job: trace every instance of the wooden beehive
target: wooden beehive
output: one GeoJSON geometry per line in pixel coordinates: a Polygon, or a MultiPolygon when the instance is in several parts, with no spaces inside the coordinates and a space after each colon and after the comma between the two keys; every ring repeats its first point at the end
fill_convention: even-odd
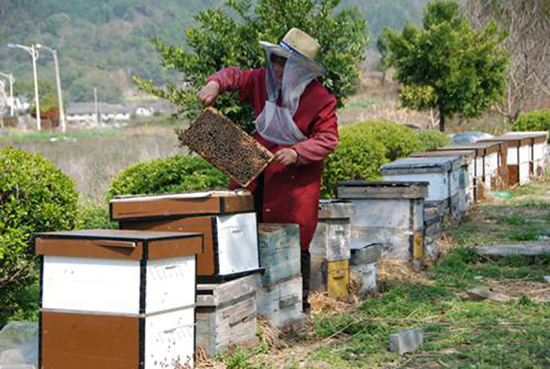
{"type": "Polygon", "coordinates": [[[310,245],[311,263],[311,270],[310,285],[312,291],[325,292],[328,288],[327,283],[328,263],[336,261],[349,260],[350,256],[351,222],[350,220],[354,212],[355,205],[351,202],[340,200],[321,200],[319,206],[318,222],[317,227],[310,245]]]}
{"type": "MultiPolygon", "coordinates": [[[[424,245],[423,240],[425,199],[428,194],[429,182],[365,181],[348,181],[338,184],[338,198],[352,202],[355,206],[355,212],[351,219],[352,244],[357,242],[366,244],[381,243],[384,248],[384,258],[401,260],[407,262],[413,260],[422,260],[424,256],[424,245]]],[[[443,200],[435,204],[447,204],[447,201],[443,200]]]]}
{"type": "Polygon", "coordinates": [[[448,152],[463,151],[469,151],[473,150],[475,153],[474,167],[475,165],[475,175],[474,179],[476,183],[476,191],[481,195],[483,192],[492,190],[495,187],[502,187],[502,185],[507,185],[508,167],[506,166],[507,154],[507,148],[500,142],[493,142],[482,140],[477,142],[458,144],[439,148],[435,151],[444,151],[448,152]]]}
{"type": "Polygon", "coordinates": [[[300,257],[300,249],[299,228],[298,224],[272,224],[264,223],[259,225],[259,240],[261,265],[264,270],[261,287],[258,291],[257,298],[257,305],[258,313],[268,319],[272,325],[278,328],[284,328],[297,323],[301,320],[302,302],[302,283],[300,257]]]}
{"type": "Polygon", "coordinates": [[[476,191],[475,190],[475,184],[474,180],[475,174],[475,150],[459,150],[457,151],[431,151],[411,154],[410,157],[438,157],[447,156],[452,157],[456,156],[461,158],[461,170],[459,173],[459,211],[464,214],[474,204],[476,191]]]}
{"type": "Polygon", "coordinates": [[[208,161],[217,168],[245,188],[261,173],[274,157],[270,152],[229,119],[225,117],[212,108],[206,108],[188,128],[180,134],[179,140],[208,161]]]}
{"type": "Polygon", "coordinates": [[[254,274],[231,281],[217,284],[197,284],[197,306],[196,310],[197,330],[196,348],[204,351],[208,356],[212,357],[235,345],[251,345],[256,344],[258,340],[256,336],[257,312],[256,295],[260,287],[261,281],[259,274],[254,274]]]}
{"type": "Polygon", "coordinates": [[[80,231],[41,233],[35,235],[36,254],[42,257],[41,280],[41,307],[40,324],[39,367],[45,369],[101,368],[106,369],[132,368],[157,369],[179,365],[193,367],[195,320],[194,315],[196,282],[195,278],[196,254],[202,250],[202,235],[195,233],[143,232],[111,230],[85,230],[80,231]]]}
{"type": "Polygon", "coordinates": [[[281,224],[261,223],[258,228],[259,242],[259,250],[261,266],[264,270],[262,280],[263,285],[272,285],[296,276],[301,274],[300,253],[299,226],[296,224],[281,224]]]}
{"type": "Polygon", "coordinates": [[[218,191],[172,195],[150,196],[137,196],[118,198],[111,201],[111,215],[113,220],[119,220],[121,229],[181,232],[199,232],[204,235],[204,250],[197,258],[197,274],[199,282],[210,282],[226,280],[259,270],[257,226],[252,194],[246,192],[218,191]]]}

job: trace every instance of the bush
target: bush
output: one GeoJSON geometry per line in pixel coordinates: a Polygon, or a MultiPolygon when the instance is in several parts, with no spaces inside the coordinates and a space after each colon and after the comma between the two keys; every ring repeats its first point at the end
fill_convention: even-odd
{"type": "Polygon", "coordinates": [[[417,133],[419,141],[419,149],[418,151],[422,152],[427,151],[434,150],[440,147],[446,146],[452,144],[452,140],[445,134],[441,132],[432,130],[424,130],[426,131],[421,131],[417,133]]]}
{"type": "Polygon", "coordinates": [[[444,134],[434,133],[418,133],[414,130],[403,125],[388,122],[371,120],[341,127],[339,131],[340,135],[340,143],[335,152],[326,159],[323,176],[322,197],[326,198],[335,197],[338,182],[357,179],[364,180],[371,180],[380,179],[380,167],[386,163],[409,155],[414,152],[442,143],[447,144],[448,140],[444,134]]]}
{"type": "Polygon", "coordinates": [[[32,245],[32,233],[39,232],[74,229],[77,213],[78,195],[73,181],[40,154],[34,154],[8,147],[0,150],[0,307],[0,327],[7,318],[20,310],[22,306],[17,296],[37,279],[34,252],[32,245]]]}
{"type": "Polygon", "coordinates": [[[191,191],[227,188],[229,180],[226,176],[208,163],[203,158],[181,155],[177,155],[173,157],[164,159],[157,159],[146,162],[134,164],[130,166],[118,174],[111,184],[107,194],[107,201],[118,195],[135,194],[146,194],[179,193],[191,191]]]}
{"type": "Polygon", "coordinates": [[[550,133],[550,110],[535,110],[530,112],[526,113],[520,115],[513,125],[512,130],[515,131],[546,131],[550,133]]]}
{"type": "Polygon", "coordinates": [[[377,179],[380,177],[379,172],[380,167],[388,161],[385,157],[385,148],[383,144],[375,139],[359,124],[348,126],[340,128],[340,142],[335,152],[325,160],[324,170],[322,180],[321,194],[323,198],[334,198],[336,194],[336,188],[339,182],[346,180],[352,180],[356,179],[367,180],[377,179]]]}
{"type": "Polygon", "coordinates": [[[105,204],[85,203],[80,206],[79,211],[76,228],[79,229],[118,229],[118,223],[110,221],[109,206],[105,204]]]}

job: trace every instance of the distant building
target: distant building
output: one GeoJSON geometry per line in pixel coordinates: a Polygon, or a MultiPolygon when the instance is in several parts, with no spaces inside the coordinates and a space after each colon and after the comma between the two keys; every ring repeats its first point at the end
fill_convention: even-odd
{"type": "MultiPolygon", "coordinates": [[[[166,115],[177,112],[177,106],[165,101],[155,101],[153,102],[139,102],[124,104],[119,104],[99,103],[99,112],[101,119],[100,124],[111,123],[124,123],[129,121],[132,116],[143,118],[151,117],[156,114],[166,115]]],[[[83,125],[87,124],[92,125],[97,124],[95,103],[71,103],[66,113],[66,118],[69,123],[83,125]]]]}
{"type": "Polygon", "coordinates": [[[132,113],[131,109],[123,105],[119,104],[99,103],[98,106],[99,110],[100,122],[97,122],[96,108],[94,103],[71,103],[68,109],[67,108],[66,118],[69,123],[78,124],[91,124],[89,125],[108,123],[120,123],[129,121],[132,113]]]}

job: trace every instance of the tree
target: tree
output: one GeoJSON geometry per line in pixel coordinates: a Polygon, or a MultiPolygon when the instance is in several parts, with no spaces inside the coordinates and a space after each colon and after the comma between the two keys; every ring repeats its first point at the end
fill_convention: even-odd
{"type": "Polygon", "coordinates": [[[474,23],[478,27],[485,25],[492,20],[496,20],[501,28],[508,30],[506,45],[510,58],[510,64],[508,70],[510,83],[506,92],[506,98],[502,103],[497,105],[497,110],[511,122],[515,121],[523,110],[530,104],[534,105],[537,99],[550,94],[550,0],[502,0],[496,1],[468,0],[466,6],[467,15],[474,23]]]}
{"type": "MultiPolygon", "coordinates": [[[[39,88],[40,111],[46,111],[58,106],[57,92],[56,87],[53,81],[40,79],[38,84],[39,88]]],[[[34,80],[17,79],[14,84],[14,94],[17,96],[23,96],[34,102],[35,96],[34,80]]],[[[34,104],[29,110],[31,114],[35,114],[34,104]]]]}
{"type": "MultiPolygon", "coordinates": [[[[263,52],[259,45],[260,40],[278,43],[290,28],[298,27],[316,38],[322,46],[319,61],[325,65],[330,72],[320,81],[335,94],[341,108],[344,99],[352,93],[358,81],[359,73],[357,66],[364,58],[364,51],[368,42],[365,20],[354,7],[336,11],[341,0],[257,0],[253,9],[252,0],[228,0],[228,11],[223,9],[208,10],[201,12],[195,19],[198,26],[187,28],[185,34],[186,46],[171,46],[158,39],[153,41],[161,55],[163,67],[167,69],[182,72],[182,81],[160,88],[154,87],[153,82],[136,77],[136,81],[142,89],[181,106],[180,116],[187,118],[194,118],[201,108],[196,98],[196,92],[204,83],[209,75],[224,67],[235,66],[244,69],[261,68],[264,64],[263,52]]],[[[219,109],[231,119],[250,131],[254,120],[252,110],[238,103],[236,93],[222,95],[217,102],[219,109]]]]}
{"type": "Polygon", "coordinates": [[[382,71],[382,85],[386,84],[385,83],[386,75],[388,67],[388,50],[387,46],[388,38],[388,34],[391,30],[388,28],[384,28],[381,33],[377,40],[376,46],[381,56],[378,69],[382,71]]]}
{"type": "Polygon", "coordinates": [[[420,30],[416,26],[408,24],[400,34],[393,32],[388,33],[388,45],[390,53],[390,65],[396,68],[396,79],[405,85],[400,94],[400,100],[404,106],[418,110],[436,109],[439,113],[440,131],[445,132],[445,119],[459,113],[466,117],[476,117],[493,104],[502,98],[507,84],[506,71],[509,59],[502,44],[505,37],[494,22],[479,30],[473,30],[465,18],[460,14],[457,2],[452,0],[435,0],[427,5],[423,18],[424,29],[420,30]]]}

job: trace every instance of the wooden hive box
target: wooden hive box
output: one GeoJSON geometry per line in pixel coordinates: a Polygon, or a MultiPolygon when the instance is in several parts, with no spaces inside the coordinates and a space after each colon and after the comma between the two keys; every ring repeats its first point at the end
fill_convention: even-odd
{"type": "Polygon", "coordinates": [[[207,107],[197,118],[179,137],[180,141],[204,158],[243,187],[248,186],[265,168],[273,158],[273,154],[245,132],[237,125],[214,109],[207,107]]]}
{"type": "Polygon", "coordinates": [[[459,173],[459,210],[463,215],[472,207],[475,201],[475,185],[474,181],[475,173],[475,152],[472,150],[463,150],[461,151],[431,151],[411,154],[410,157],[457,157],[461,157],[461,169],[459,173]]]}
{"type": "Polygon", "coordinates": [[[376,181],[372,182],[364,181],[346,181],[339,184],[337,191],[338,198],[353,202],[355,206],[355,213],[351,219],[352,244],[356,241],[368,244],[379,243],[384,246],[383,257],[389,259],[396,259],[407,262],[414,260],[423,260],[425,252],[423,236],[424,228],[424,206],[428,191],[429,182],[376,181]]]}
{"type": "Polygon", "coordinates": [[[295,224],[274,224],[264,223],[259,225],[259,238],[261,266],[264,270],[261,287],[258,292],[257,299],[257,305],[258,313],[266,318],[277,328],[284,328],[300,322],[302,318],[301,314],[302,308],[302,282],[300,258],[300,249],[299,226],[295,224]]]}
{"type": "Polygon", "coordinates": [[[530,138],[523,135],[506,135],[488,139],[484,139],[477,142],[481,144],[486,143],[499,144],[506,148],[506,161],[502,161],[507,164],[508,176],[508,185],[510,186],[527,184],[530,180],[530,145],[531,141],[530,138]]]}
{"type": "Polygon", "coordinates": [[[351,246],[350,272],[353,279],[354,276],[359,283],[358,290],[359,297],[364,297],[369,293],[377,291],[377,262],[382,254],[383,245],[379,243],[372,243],[363,241],[359,239],[354,239],[351,246]]]}
{"type": "Polygon", "coordinates": [[[196,311],[197,329],[196,350],[203,350],[210,358],[235,345],[247,346],[256,344],[258,340],[256,336],[257,320],[257,309],[256,296],[261,284],[261,275],[257,273],[226,282],[214,284],[197,284],[197,306],[196,311]]]}
{"type": "Polygon", "coordinates": [[[312,291],[324,292],[328,290],[327,279],[328,267],[328,263],[345,260],[349,260],[350,256],[351,224],[351,218],[354,213],[355,205],[351,202],[343,200],[321,200],[319,206],[318,223],[314,236],[310,245],[311,263],[311,268],[310,287],[312,291]]]}
{"type": "Polygon", "coordinates": [[[546,163],[548,132],[541,131],[539,132],[511,132],[504,135],[505,136],[522,135],[530,139],[529,158],[530,156],[530,175],[537,177],[544,177],[546,163]]]}
{"type": "Polygon", "coordinates": [[[119,220],[121,229],[180,232],[201,232],[204,236],[204,252],[198,256],[197,277],[200,282],[213,282],[226,280],[259,270],[258,240],[256,219],[252,195],[247,192],[216,191],[218,192],[204,192],[176,195],[136,196],[117,198],[110,202],[112,220],[119,220]]]}
{"type": "Polygon", "coordinates": [[[301,274],[300,253],[299,228],[298,224],[283,224],[261,223],[258,230],[259,240],[260,266],[264,269],[262,279],[263,285],[270,285],[278,283],[285,280],[291,279],[301,274]]]}
{"type": "Polygon", "coordinates": [[[109,230],[84,230],[80,231],[41,233],[35,235],[36,254],[42,258],[41,277],[41,294],[39,367],[45,369],[94,369],[98,368],[107,369],[129,368],[158,369],[177,365],[193,367],[195,323],[196,254],[202,250],[202,235],[193,233],[144,232],[109,230]]]}
{"type": "Polygon", "coordinates": [[[263,316],[269,320],[274,327],[281,329],[292,326],[302,321],[302,276],[299,274],[293,277],[271,284],[263,284],[257,295],[257,304],[258,314],[263,316]]]}
{"type": "Polygon", "coordinates": [[[449,152],[469,150],[474,150],[476,157],[475,165],[476,185],[480,194],[485,191],[490,191],[495,187],[502,187],[502,185],[506,185],[506,181],[508,169],[506,165],[507,153],[507,149],[499,142],[488,142],[482,140],[477,142],[452,145],[439,148],[435,151],[445,151],[449,152]]]}
{"type": "Polygon", "coordinates": [[[429,182],[428,190],[428,194],[425,200],[425,207],[433,207],[440,208],[437,213],[448,215],[448,219],[456,221],[460,219],[461,214],[458,210],[459,206],[459,183],[460,161],[460,157],[427,157],[425,158],[409,158],[399,159],[393,162],[383,165],[381,169],[383,180],[388,181],[424,181],[429,182]]]}

